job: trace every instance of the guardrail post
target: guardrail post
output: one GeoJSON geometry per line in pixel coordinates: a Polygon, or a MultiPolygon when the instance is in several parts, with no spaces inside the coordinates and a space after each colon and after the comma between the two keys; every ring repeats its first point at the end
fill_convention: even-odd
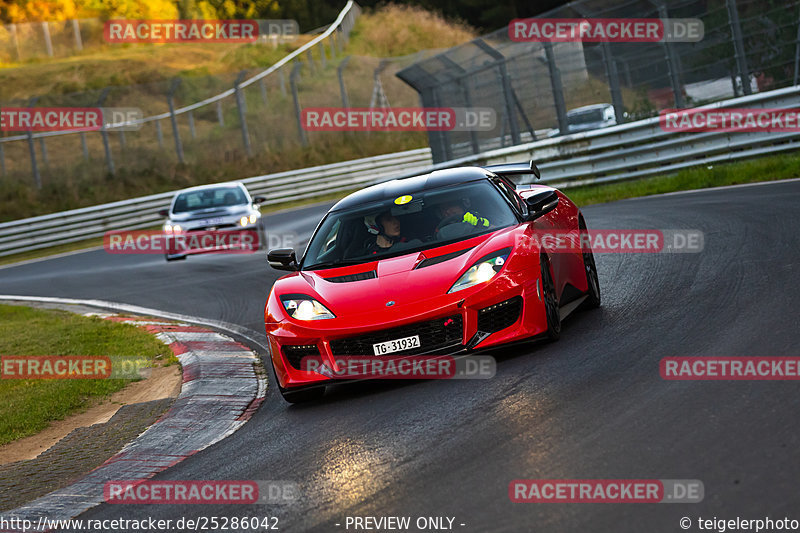
{"type": "Polygon", "coordinates": [[[167,97],[167,100],[169,109],[174,140],[175,140],[176,152],[178,159],[181,164],[185,164],[184,154],[177,123],[173,100],[174,94],[181,82],[181,78],[176,78],[172,80],[167,97]]]}
{"type": "Polygon", "coordinates": [[[49,24],[47,21],[43,21],[41,24],[47,53],[49,57],[53,57],[54,54],[51,39],[49,28],[49,24]]]}
{"type": "Polygon", "coordinates": [[[164,148],[163,138],[163,134],[161,125],[160,120],[155,120],[154,122],[156,129],[157,139],[160,150],[164,148]]]}
{"type": "Polygon", "coordinates": [[[299,61],[293,67],[290,77],[290,83],[294,104],[298,128],[298,132],[301,144],[307,147],[308,143],[305,131],[302,126],[301,110],[298,97],[297,84],[296,78],[302,65],[299,61]]]}
{"type": "Polygon", "coordinates": [[[216,111],[219,124],[223,128],[225,124],[224,121],[224,117],[222,108],[221,104],[221,100],[217,100],[216,111]]]}
{"type": "Polygon", "coordinates": [[[42,185],[37,163],[36,159],[35,146],[32,132],[28,130],[27,134],[29,151],[31,159],[31,163],[32,171],[37,189],[41,189],[42,185]]]}
{"type": "Polygon", "coordinates": [[[560,75],[560,71],[557,65],[551,42],[545,41],[543,45],[550,74],[550,79],[559,130],[562,135],[568,133],[568,125],[566,113],[566,107],[564,99],[562,80],[560,75]]]}
{"type": "Polygon", "coordinates": [[[240,85],[246,74],[244,70],[240,72],[235,81],[234,87],[242,134],[245,149],[248,157],[252,157],[252,150],[249,137],[245,113],[246,113],[244,97],[240,85]]]}
{"type": "Polygon", "coordinates": [[[188,121],[190,130],[190,134],[192,139],[196,139],[195,123],[194,121],[193,114],[192,110],[187,113],[188,117],[188,121]]]}
{"type": "Polygon", "coordinates": [[[78,19],[72,19],[72,26],[75,39],[76,46],[76,50],[81,51],[83,50],[82,40],[80,30],[79,23],[78,19]]]}
{"type": "Polygon", "coordinates": [[[329,45],[330,49],[331,59],[336,59],[337,55],[336,50],[336,45],[335,41],[336,31],[333,31],[329,37],[330,41],[329,45]]]}
{"type": "Polygon", "coordinates": [[[610,94],[615,111],[615,117],[618,124],[624,123],[624,106],[620,88],[618,72],[615,61],[612,54],[610,46],[608,42],[601,42],[601,49],[605,66],[606,73],[609,85],[610,94]]]}
{"type": "Polygon", "coordinates": [[[749,95],[753,93],[750,86],[749,72],[747,64],[738,12],[736,4],[736,0],[726,0],[726,4],[728,12],[731,31],[738,73],[740,77],[743,91],[745,95],[749,95]]]}
{"type": "Polygon", "coordinates": [[[341,62],[337,70],[337,74],[339,82],[340,91],[342,102],[343,107],[347,109],[350,107],[348,97],[345,86],[343,78],[343,69],[345,68],[351,57],[352,56],[346,56],[341,62]]]}
{"type": "Polygon", "coordinates": [[[124,130],[120,129],[121,130],[118,130],[120,143],[120,147],[123,152],[126,148],[126,138],[124,132],[124,130]]]}

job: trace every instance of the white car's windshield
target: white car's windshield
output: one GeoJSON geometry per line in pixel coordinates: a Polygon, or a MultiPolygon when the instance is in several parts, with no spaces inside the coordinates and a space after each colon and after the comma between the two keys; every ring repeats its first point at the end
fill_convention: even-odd
{"type": "Polygon", "coordinates": [[[176,199],[173,209],[173,213],[181,213],[211,208],[244,205],[248,203],[247,197],[243,190],[239,187],[232,186],[230,187],[221,187],[204,189],[180,193],[176,199]]]}
{"type": "Polygon", "coordinates": [[[466,239],[517,223],[514,213],[499,191],[485,180],[461,185],[429,190],[330,213],[312,239],[303,262],[303,269],[307,270],[357,264],[412,252],[466,239]]]}

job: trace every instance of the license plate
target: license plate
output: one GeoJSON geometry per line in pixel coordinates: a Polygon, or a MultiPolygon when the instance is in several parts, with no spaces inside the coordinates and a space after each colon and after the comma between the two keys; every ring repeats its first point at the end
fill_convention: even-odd
{"type": "Polygon", "coordinates": [[[373,344],[374,354],[377,355],[383,355],[413,348],[421,347],[420,340],[418,335],[397,339],[381,343],[373,344]]]}
{"type": "Polygon", "coordinates": [[[210,226],[217,226],[221,224],[222,222],[222,218],[213,218],[203,221],[203,225],[210,226]]]}

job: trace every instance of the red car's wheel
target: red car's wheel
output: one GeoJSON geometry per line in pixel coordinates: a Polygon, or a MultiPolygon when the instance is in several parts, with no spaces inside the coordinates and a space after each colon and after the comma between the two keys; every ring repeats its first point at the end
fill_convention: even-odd
{"type": "Polygon", "coordinates": [[[546,255],[542,253],[540,262],[541,266],[541,272],[542,288],[546,313],[547,326],[546,337],[552,341],[559,340],[561,328],[561,323],[558,300],[552,274],[550,263],[546,255]]]}

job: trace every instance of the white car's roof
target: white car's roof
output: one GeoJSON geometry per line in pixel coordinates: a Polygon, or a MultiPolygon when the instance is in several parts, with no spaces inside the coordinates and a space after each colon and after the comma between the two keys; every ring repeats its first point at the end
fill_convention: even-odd
{"type": "Polygon", "coordinates": [[[613,104],[604,103],[600,104],[593,104],[576,108],[569,110],[567,114],[576,114],[588,111],[600,109],[605,109],[610,107],[614,107],[611,105],[613,104]]]}
{"type": "Polygon", "coordinates": [[[222,183],[210,184],[191,187],[180,190],[175,193],[178,194],[193,191],[209,189],[215,189],[221,187],[231,187],[236,186],[241,187],[247,190],[242,182],[224,182],[222,183]]]}

